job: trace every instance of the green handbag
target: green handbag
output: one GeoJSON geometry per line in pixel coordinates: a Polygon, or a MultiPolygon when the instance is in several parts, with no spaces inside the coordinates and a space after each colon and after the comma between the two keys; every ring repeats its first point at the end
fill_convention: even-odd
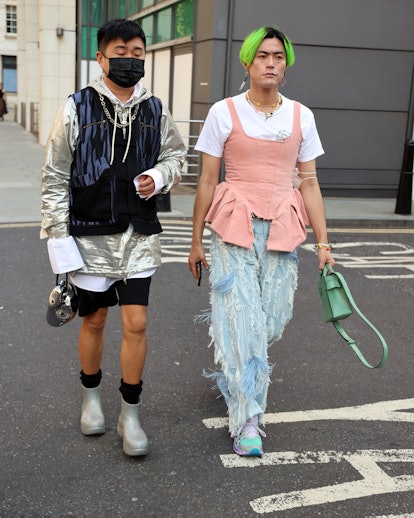
{"type": "Polygon", "coordinates": [[[333,270],[331,266],[326,264],[320,275],[318,283],[318,290],[322,304],[323,315],[325,322],[332,322],[338,332],[342,337],[354,351],[362,363],[369,368],[379,368],[384,365],[388,357],[388,346],[383,336],[378,330],[365,316],[357,306],[351,294],[343,275],[333,270]],[[346,318],[353,313],[353,310],[366,322],[379,338],[383,348],[383,355],[381,360],[377,365],[373,366],[366,360],[353,339],[345,331],[339,321],[346,318]]]}

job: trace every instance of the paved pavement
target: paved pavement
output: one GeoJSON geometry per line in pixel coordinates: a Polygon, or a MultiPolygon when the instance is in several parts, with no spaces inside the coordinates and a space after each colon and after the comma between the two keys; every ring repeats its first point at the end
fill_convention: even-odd
{"type": "MultiPolygon", "coordinates": [[[[15,223],[35,223],[40,221],[40,202],[41,168],[44,162],[45,154],[45,148],[37,143],[36,138],[16,123],[6,119],[4,122],[0,122],[0,147],[1,151],[0,170],[0,224],[15,223]]],[[[329,227],[348,225],[370,227],[380,226],[395,227],[414,227],[414,215],[403,215],[395,214],[396,199],[339,198],[325,197],[324,202],[329,227]]],[[[171,191],[171,212],[160,213],[160,217],[177,218],[191,218],[194,198],[194,192],[190,187],[178,186],[171,191]]]]}

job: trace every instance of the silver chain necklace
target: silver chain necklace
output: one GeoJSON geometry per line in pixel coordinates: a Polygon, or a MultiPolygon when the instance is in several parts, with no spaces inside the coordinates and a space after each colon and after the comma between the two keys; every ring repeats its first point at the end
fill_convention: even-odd
{"type": "MultiPolygon", "coordinates": [[[[120,122],[116,122],[116,126],[124,130],[124,132],[129,123],[129,113],[124,113],[121,108],[115,105],[115,109],[119,115],[120,119],[120,122]]],[[[102,94],[98,93],[101,105],[106,116],[109,121],[115,126],[115,122],[106,106],[104,98],[102,94]]],[[[131,124],[135,120],[139,109],[139,104],[137,104],[135,108],[133,113],[130,115],[131,119],[131,124]]]]}

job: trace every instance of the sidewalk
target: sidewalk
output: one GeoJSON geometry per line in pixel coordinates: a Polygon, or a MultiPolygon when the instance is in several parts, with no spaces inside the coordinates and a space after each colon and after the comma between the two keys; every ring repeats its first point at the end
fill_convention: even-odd
{"type": "MultiPolygon", "coordinates": [[[[41,170],[45,157],[45,148],[37,143],[36,138],[6,116],[4,122],[0,122],[0,147],[1,151],[0,170],[0,224],[21,223],[35,223],[40,222],[40,204],[41,170]]],[[[394,213],[396,201],[395,199],[336,198],[324,197],[328,226],[378,227],[403,228],[414,228],[414,215],[399,215],[394,213]]],[[[194,198],[194,191],[189,187],[179,185],[171,191],[171,212],[159,213],[161,219],[176,218],[191,218],[194,198]]]]}

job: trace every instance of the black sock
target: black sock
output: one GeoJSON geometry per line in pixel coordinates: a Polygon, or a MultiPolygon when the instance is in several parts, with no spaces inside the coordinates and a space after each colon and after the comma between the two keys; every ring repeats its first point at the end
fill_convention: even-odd
{"type": "Polygon", "coordinates": [[[102,376],[102,372],[100,368],[99,371],[95,374],[89,375],[84,373],[83,370],[80,373],[80,377],[82,384],[85,388],[95,388],[99,386],[102,376]]]}
{"type": "Polygon", "coordinates": [[[142,391],[142,387],[143,383],[142,380],[137,384],[131,384],[125,383],[121,378],[121,385],[119,389],[122,395],[124,401],[129,404],[137,404],[140,400],[140,395],[142,391]]]}

